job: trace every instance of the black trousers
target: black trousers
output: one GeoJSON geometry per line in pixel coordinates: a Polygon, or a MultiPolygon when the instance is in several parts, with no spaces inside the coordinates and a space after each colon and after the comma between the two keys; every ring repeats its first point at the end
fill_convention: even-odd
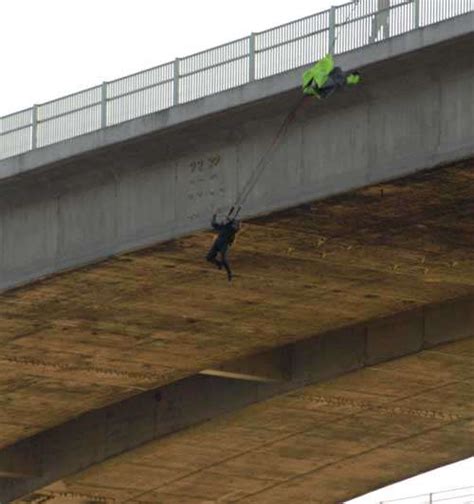
{"type": "Polygon", "coordinates": [[[321,98],[325,99],[332,95],[336,90],[341,89],[346,86],[346,74],[342,71],[340,67],[335,67],[329,75],[328,79],[324,86],[320,88],[318,92],[321,98]]]}
{"type": "Polygon", "coordinates": [[[323,99],[325,99],[332,95],[336,90],[336,87],[334,86],[330,86],[326,87],[320,88],[318,92],[320,97],[323,99]]]}
{"type": "Polygon", "coordinates": [[[228,247],[226,246],[223,247],[216,244],[213,244],[208,253],[206,257],[206,260],[216,265],[220,270],[223,266],[227,273],[229,280],[232,276],[232,272],[227,258],[228,247]],[[220,256],[220,260],[217,259],[218,253],[220,256]]]}

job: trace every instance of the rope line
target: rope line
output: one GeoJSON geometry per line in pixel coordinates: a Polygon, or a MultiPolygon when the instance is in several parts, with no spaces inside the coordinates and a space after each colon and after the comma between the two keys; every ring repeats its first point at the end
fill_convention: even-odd
{"type": "Polygon", "coordinates": [[[280,142],[284,137],[290,125],[293,121],[296,113],[305,97],[305,96],[299,98],[296,104],[285,117],[270,145],[269,146],[258,162],[249,178],[238,195],[233,205],[229,211],[228,216],[230,218],[235,209],[234,219],[236,218],[262,174],[268,162],[273,151],[276,150],[280,142]]]}
{"type": "MultiPolygon", "coordinates": [[[[299,98],[296,104],[290,111],[283,121],[271,143],[258,162],[249,178],[239,193],[234,203],[227,214],[227,218],[237,218],[243,205],[245,204],[251,192],[254,188],[265,168],[273,151],[277,149],[281,141],[286,134],[290,125],[293,121],[299,108],[306,96],[299,98]]],[[[348,15],[342,24],[346,24],[351,17],[359,3],[359,0],[354,0],[354,4],[348,15]]],[[[339,35],[336,33],[329,52],[332,53],[339,35]]]]}

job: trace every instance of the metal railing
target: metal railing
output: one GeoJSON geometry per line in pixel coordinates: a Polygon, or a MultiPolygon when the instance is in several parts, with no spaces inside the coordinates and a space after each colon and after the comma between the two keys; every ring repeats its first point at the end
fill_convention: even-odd
{"type": "Polygon", "coordinates": [[[314,62],[331,50],[337,55],[431,24],[474,11],[474,0],[359,0],[357,6],[352,2],[276,27],[189,56],[63,97],[0,118],[0,160],[38,148],[207,96],[314,62]]]}
{"type": "Polygon", "coordinates": [[[377,504],[474,504],[474,486],[466,487],[436,492],[403,498],[399,499],[379,501],[377,504]]]}

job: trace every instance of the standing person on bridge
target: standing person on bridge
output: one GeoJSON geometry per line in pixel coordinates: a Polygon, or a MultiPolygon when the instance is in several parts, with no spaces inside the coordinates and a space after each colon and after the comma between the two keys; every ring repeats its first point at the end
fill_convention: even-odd
{"type": "Polygon", "coordinates": [[[377,0],[377,11],[374,15],[372,23],[371,34],[369,38],[369,44],[374,43],[377,39],[379,40],[388,38],[390,35],[390,0],[377,0]],[[381,32],[381,36],[379,36],[381,32]]]}
{"type": "Polygon", "coordinates": [[[339,67],[335,67],[332,55],[328,54],[303,74],[303,91],[305,95],[315,96],[320,99],[325,99],[334,93],[337,89],[341,89],[347,86],[352,86],[360,83],[360,75],[358,71],[350,72],[345,72],[339,67]]]}
{"type": "Polygon", "coordinates": [[[236,235],[239,231],[241,227],[240,221],[234,218],[225,218],[227,219],[219,224],[216,219],[216,214],[214,214],[211,223],[212,228],[219,233],[218,234],[206,257],[206,260],[216,265],[221,270],[223,266],[227,273],[229,283],[232,279],[232,273],[227,258],[228,249],[233,244],[236,235]],[[220,254],[220,260],[216,259],[218,254],[220,254]]]}

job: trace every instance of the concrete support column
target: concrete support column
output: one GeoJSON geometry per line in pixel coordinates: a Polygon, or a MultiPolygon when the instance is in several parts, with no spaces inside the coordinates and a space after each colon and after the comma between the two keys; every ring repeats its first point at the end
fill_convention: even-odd
{"type": "Polygon", "coordinates": [[[107,82],[103,82],[102,84],[101,91],[101,128],[105,128],[107,125],[107,82]]]}
{"type": "Polygon", "coordinates": [[[413,0],[414,20],[414,26],[416,29],[420,27],[420,0],[413,0]]]}
{"type": "Polygon", "coordinates": [[[37,145],[37,138],[38,116],[38,105],[34,104],[32,110],[32,121],[31,142],[31,150],[36,149],[37,145]]]}
{"type": "Polygon", "coordinates": [[[180,59],[176,58],[174,62],[174,66],[173,87],[173,105],[178,105],[179,103],[179,75],[180,59]]]}
{"type": "Polygon", "coordinates": [[[334,54],[335,50],[336,32],[336,8],[337,7],[333,6],[330,8],[329,15],[329,29],[328,34],[329,38],[328,43],[328,52],[332,54],[334,54]]]}
{"type": "Polygon", "coordinates": [[[249,39],[249,82],[251,82],[255,80],[255,33],[251,32],[249,39]]]}

